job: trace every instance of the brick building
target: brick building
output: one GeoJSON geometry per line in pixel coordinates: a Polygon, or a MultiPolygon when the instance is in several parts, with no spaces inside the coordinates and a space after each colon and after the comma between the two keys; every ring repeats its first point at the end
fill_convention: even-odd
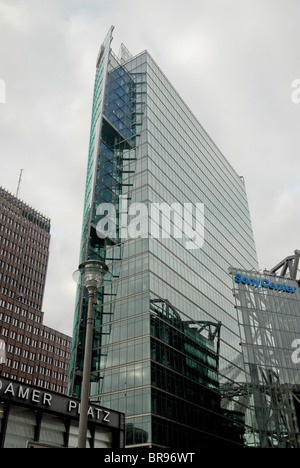
{"type": "Polygon", "coordinates": [[[50,219],[46,217],[4,189],[0,186],[0,376],[12,379],[63,393],[66,393],[68,376],[71,341],[70,337],[43,324],[44,314],[42,308],[49,254],[50,234],[50,219]]]}

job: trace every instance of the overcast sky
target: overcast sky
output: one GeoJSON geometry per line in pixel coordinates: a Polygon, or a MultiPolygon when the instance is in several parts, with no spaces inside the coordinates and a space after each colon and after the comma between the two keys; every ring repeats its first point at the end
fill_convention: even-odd
{"type": "Polygon", "coordinates": [[[76,286],[71,276],[78,266],[83,204],[96,59],[101,44],[111,25],[115,25],[113,49],[117,54],[122,41],[133,55],[147,49],[236,171],[245,178],[260,268],[270,268],[299,248],[300,166],[300,104],[295,86],[300,78],[300,0],[294,0],[78,0],[0,0],[0,184],[12,193],[16,192],[21,168],[23,173],[19,196],[27,203],[50,218],[53,223],[49,266],[44,304],[45,324],[70,335],[72,331],[76,286]],[[3,97],[4,83],[7,91],[3,97]]]}

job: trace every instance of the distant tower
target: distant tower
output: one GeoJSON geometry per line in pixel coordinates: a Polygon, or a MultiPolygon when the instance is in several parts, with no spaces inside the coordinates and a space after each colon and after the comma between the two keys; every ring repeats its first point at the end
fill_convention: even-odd
{"type": "Polygon", "coordinates": [[[43,321],[44,313],[42,309],[49,255],[50,233],[50,219],[40,213],[0,186],[0,351],[2,348],[2,358],[0,362],[0,375],[6,377],[63,393],[66,392],[70,352],[71,338],[64,334],[44,325],[43,321]],[[3,355],[5,350],[5,360],[3,355]]]}
{"type": "MultiPolygon", "coordinates": [[[[9,192],[0,187],[0,215],[1,237],[0,244],[1,248],[0,255],[0,266],[5,275],[1,277],[1,281],[2,289],[9,289],[11,298],[18,300],[21,296],[24,303],[41,311],[42,306],[48,262],[50,239],[50,219],[40,213],[9,192]],[[5,283],[8,283],[9,288],[5,287],[5,283]]],[[[21,170],[17,192],[18,194],[22,172],[21,170]]]]}

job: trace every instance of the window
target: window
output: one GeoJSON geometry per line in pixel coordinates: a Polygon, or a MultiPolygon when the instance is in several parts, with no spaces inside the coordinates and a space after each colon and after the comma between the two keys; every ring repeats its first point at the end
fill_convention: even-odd
{"type": "Polygon", "coordinates": [[[26,447],[27,440],[34,440],[35,429],[36,425],[36,418],[35,413],[29,410],[25,409],[21,407],[16,407],[12,406],[10,410],[5,440],[4,448],[9,448],[26,447]]]}
{"type": "Polygon", "coordinates": [[[60,446],[64,446],[65,433],[66,431],[65,425],[62,420],[55,416],[44,413],[42,417],[41,427],[39,441],[42,442],[60,446]]]}

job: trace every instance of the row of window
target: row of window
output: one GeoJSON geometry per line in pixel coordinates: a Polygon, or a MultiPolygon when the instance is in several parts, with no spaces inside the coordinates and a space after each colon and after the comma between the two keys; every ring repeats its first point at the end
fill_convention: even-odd
{"type": "MultiPolygon", "coordinates": [[[[4,232],[10,235],[11,238],[16,239],[20,243],[24,243],[26,238],[20,236],[20,232],[26,234],[27,229],[22,225],[14,221],[10,218],[8,218],[8,224],[12,225],[16,230],[12,230],[2,224],[1,223],[0,231],[4,232]]],[[[38,240],[28,237],[26,242],[28,246],[29,241],[34,245],[36,245],[40,249],[47,249],[46,245],[48,245],[48,238],[42,235],[38,235],[38,240]],[[39,243],[39,240],[44,241],[39,243]]],[[[7,216],[2,214],[4,213],[0,213],[0,220],[5,221],[6,217],[7,216]]],[[[29,231],[33,235],[37,234],[35,230],[29,229],[29,231]]],[[[2,236],[0,236],[0,241],[2,240],[2,236]]]]}
{"type": "Polygon", "coordinates": [[[51,377],[62,381],[66,381],[67,377],[65,374],[55,371],[52,370],[52,368],[48,368],[41,366],[36,366],[36,368],[33,366],[20,361],[14,360],[7,358],[6,362],[6,366],[10,368],[15,370],[19,370],[24,373],[32,374],[37,373],[51,377]]]}
{"type": "MultiPolygon", "coordinates": [[[[17,315],[19,315],[23,317],[28,317],[30,321],[31,320],[36,322],[37,323],[41,323],[41,315],[37,314],[35,314],[32,312],[22,308],[19,306],[15,306],[14,311],[17,315]]],[[[12,311],[13,309],[13,304],[9,302],[4,299],[0,299],[0,307],[5,308],[8,310],[12,311]]],[[[3,312],[0,312],[0,320],[4,320],[4,316],[3,312]]],[[[9,318],[5,319],[6,323],[10,323],[9,318]]]]}
{"type": "MultiPolygon", "coordinates": [[[[19,231],[17,232],[26,233],[26,229],[25,226],[24,226],[11,218],[6,214],[2,212],[0,214],[0,220],[3,221],[7,221],[7,223],[6,224],[11,226],[15,228],[19,231]]],[[[15,216],[15,213],[11,211],[13,210],[7,209],[4,205],[4,210],[8,210],[9,211],[15,216]]]]}
{"type": "Polygon", "coordinates": [[[19,291],[17,292],[11,290],[11,288],[6,288],[8,287],[3,286],[0,292],[4,295],[9,297],[13,299],[17,297],[18,300],[22,300],[23,303],[31,307],[35,308],[39,308],[42,300],[42,295],[35,292],[23,286],[19,286],[19,291]],[[26,297],[23,296],[26,294],[26,297]]]}
{"type": "MultiPolygon", "coordinates": [[[[25,330],[35,335],[39,335],[39,328],[32,325],[17,319],[18,318],[10,317],[12,316],[6,314],[5,316],[4,314],[3,322],[9,324],[10,322],[13,326],[18,327],[19,330],[25,330]]],[[[1,312],[0,315],[0,319],[1,321],[3,315],[1,312]]],[[[10,333],[14,333],[13,331],[10,333]]]]}
{"type": "MultiPolygon", "coordinates": [[[[39,342],[36,340],[27,336],[25,336],[12,330],[11,331],[3,326],[1,335],[4,337],[8,337],[13,340],[15,340],[20,343],[25,343],[33,348],[37,348],[39,342]]],[[[44,350],[48,352],[52,353],[63,358],[70,359],[70,353],[61,348],[55,347],[46,342],[40,341],[39,347],[44,350]]],[[[39,335],[39,330],[35,326],[33,329],[35,335],[39,335]]]]}
{"type": "Polygon", "coordinates": [[[65,338],[61,336],[57,336],[49,331],[41,329],[40,336],[50,340],[52,341],[56,341],[59,344],[65,347],[71,347],[71,341],[70,341],[65,338]]]}
{"type": "MultiPolygon", "coordinates": [[[[21,263],[21,258],[17,256],[16,257],[13,253],[9,252],[3,248],[1,248],[0,253],[1,257],[7,259],[10,263],[14,262],[15,264],[20,265],[21,263]]],[[[18,245],[17,247],[17,253],[18,253],[22,254],[23,250],[23,248],[20,248],[18,245]]],[[[1,266],[4,263],[2,259],[0,261],[1,266]]],[[[3,266],[4,268],[4,265],[3,266]]]]}
{"type": "MultiPolygon", "coordinates": [[[[42,263],[31,256],[25,254],[23,259],[24,261],[38,269],[42,270],[46,270],[48,256],[40,254],[43,258],[44,263],[42,263]]],[[[1,248],[0,253],[2,260],[5,259],[9,261],[10,263],[13,262],[17,264],[21,264],[21,259],[10,252],[3,248],[1,248]]],[[[22,253],[22,249],[18,247],[17,246],[18,253],[22,253]]]]}
{"type": "MultiPolygon", "coordinates": [[[[36,386],[40,387],[57,392],[62,393],[66,393],[66,385],[61,385],[54,382],[51,382],[47,380],[45,380],[41,378],[28,379],[28,378],[19,377],[16,375],[7,373],[3,373],[3,377],[8,378],[12,380],[17,380],[18,382],[36,386]]],[[[64,378],[64,382],[66,382],[66,378],[64,378]]]]}
{"type": "MultiPolygon", "coordinates": [[[[46,339],[55,342],[60,345],[66,347],[71,348],[71,341],[64,336],[57,335],[49,330],[41,328],[34,327],[28,323],[27,332],[28,331],[45,338],[46,339]]],[[[42,316],[22,308],[16,305],[14,311],[19,316],[27,318],[32,321],[36,323],[41,323],[42,319],[42,316]]],[[[12,323],[13,325],[22,329],[26,329],[26,322],[24,322],[18,318],[11,315],[0,312],[0,320],[8,324],[12,323]]],[[[12,311],[14,305],[2,299],[0,299],[0,307],[6,308],[8,310],[12,311]]]]}
{"type": "MultiPolygon", "coordinates": [[[[25,304],[30,307],[35,308],[39,308],[39,305],[32,301],[27,299],[27,298],[22,296],[22,293],[19,293],[21,294],[17,296],[18,300],[22,300],[22,303],[25,304]]],[[[16,297],[16,292],[11,290],[10,288],[2,287],[0,291],[3,295],[7,296],[13,299],[16,297]]],[[[10,310],[9,307],[8,310],[10,310]]]]}
{"type": "MultiPolygon", "coordinates": [[[[6,234],[10,236],[12,235],[14,231],[8,227],[3,224],[1,224],[0,229],[0,231],[5,233],[6,234]]],[[[18,236],[18,241],[22,243],[26,242],[25,241],[25,238],[19,235],[18,236]]]]}
{"type": "MultiPolygon", "coordinates": [[[[19,234],[19,233],[14,231],[7,227],[2,224],[0,226],[0,232],[3,232],[14,239],[19,243],[17,244],[26,244],[25,249],[30,252],[35,254],[36,250],[35,248],[34,250],[32,246],[31,248],[29,244],[31,241],[33,245],[44,249],[47,247],[41,243],[29,237],[27,239],[19,234]]],[[[0,241],[2,241],[4,245],[9,245],[13,248],[11,249],[16,249],[17,245],[9,239],[5,237],[1,236],[0,237],[0,241]]]]}
{"type": "MultiPolygon", "coordinates": [[[[18,252],[16,253],[22,253],[23,251],[23,247],[21,247],[9,239],[5,237],[0,235],[0,241],[3,246],[6,246],[12,248],[10,249],[18,252]]],[[[19,237],[17,233],[13,232],[12,235],[15,238],[19,241],[19,237]]],[[[1,226],[1,230],[3,231],[3,226],[1,226]]]]}
{"type": "MultiPolygon", "coordinates": [[[[38,229],[41,229],[49,233],[50,229],[50,219],[44,216],[39,213],[18,200],[16,197],[1,189],[0,193],[1,203],[1,208],[15,217],[25,220],[25,222],[29,221],[38,227],[38,229]]],[[[37,233],[37,232],[31,225],[28,229],[30,232],[37,233]]],[[[8,219],[10,223],[14,221],[8,216],[8,219]]],[[[3,213],[2,215],[6,218],[7,215],[3,213]]]]}
{"type": "MultiPolygon", "coordinates": [[[[40,290],[44,287],[38,282],[26,276],[22,275],[20,277],[20,281],[25,283],[30,286],[40,290]]],[[[1,280],[4,282],[8,285],[13,286],[11,287],[17,288],[17,287],[19,283],[20,282],[13,278],[8,275],[0,273],[0,282],[1,280]]],[[[19,289],[20,292],[24,292],[25,287],[21,285],[20,284],[19,289]]]]}
{"type": "MultiPolygon", "coordinates": [[[[12,265],[12,262],[16,263],[14,264],[20,265],[21,263],[21,258],[18,257],[8,252],[7,259],[10,261],[6,263],[2,260],[0,260],[0,266],[3,271],[6,270],[14,275],[18,276],[20,272],[20,270],[12,265]]],[[[43,282],[45,279],[45,275],[36,270],[35,270],[27,265],[23,264],[22,269],[25,272],[29,275],[43,282]]]]}

